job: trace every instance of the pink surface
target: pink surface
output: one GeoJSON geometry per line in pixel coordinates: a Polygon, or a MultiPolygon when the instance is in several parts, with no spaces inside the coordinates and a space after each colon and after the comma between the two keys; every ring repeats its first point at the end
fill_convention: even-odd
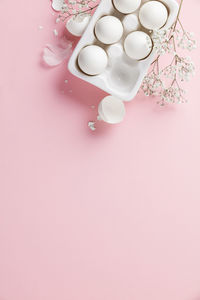
{"type": "MultiPolygon", "coordinates": [[[[91,109],[90,105],[96,105],[105,94],[97,89],[70,76],[64,64],[57,68],[49,69],[44,67],[40,59],[41,50],[45,44],[56,39],[53,35],[54,21],[48,1],[11,1],[1,0],[1,60],[0,83],[0,233],[0,300],[165,300],[198,300],[200,296],[200,145],[199,48],[192,55],[197,67],[196,77],[187,85],[189,104],[159,108],[153,99],[144,97],[141,93],[133,102],[127,104],[127,113],[125,121],[119,126],[101,125],[94,134],[87,127],[87,120],[95,118],[96,110],[91,109]],[[38,29],[39,24],[43,26],[43,30],[38,29]],[[69,80],[68,84],[63,83],[65,79],[69,80]]],[[[198,38],[200,33],[199,18],[200,0],[185,1],[183,9],[183,20],[187,29],[195,32],[198,38]]]]}

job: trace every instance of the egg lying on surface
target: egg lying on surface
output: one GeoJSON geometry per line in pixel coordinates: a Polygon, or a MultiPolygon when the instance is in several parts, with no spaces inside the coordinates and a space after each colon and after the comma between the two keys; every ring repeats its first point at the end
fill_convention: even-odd
{"type": "Polygon", "coordinates": [[[88,24],[91,17],[90,15],[86,14],[80,14],[80,15],[70,18],[66,24],[66,28],[72,35],[77,36],[81,36],[83,33],[88,24]]]}
{"type": "Polygon", "coordinates": [[[127,15],[123,18],[123,19],[122,23],[124,27],[124,29],[126,32],[137,31],[140,26],[139,20],[136,14],[129,14],[127,15]]]}
{"type": "Polygon", "coordinates": [[[149,1],[142,6],[139,12],[139,19],[142,25],[146,28],[150,30],[157,30],[164,26],[167,20],[168,16],[168,12],[166,7],[165,6],[165,5],[158,1],[149,1]]]}
{"type": "Polygon", "coordinates": [[[122,100],[113,96],[106,96],[100,103],[98,107],[98,112],[101,119],[106,122],[111,124],[115,124],[119,123],[124,119],[125,113],[125,108],[124,104],[122,100]]]}
{"type": "Polygon", "coordinates": [[[96,75],[102,73],[106,67],[108,62],[108,58],[106,53],[101,47],[94,45],[89,45],[91,46],[87,46],[80,51],[78,58],[78,64],[81,70],[85,73],[89,75],[96,75]]]}
{"type": "Polygon", "coordinates": [[[95,26],[95,34],[98,40],[103,43],[106,44],[111,44],[115,43],[121,39],[123,32],[123,27],[121,21],[117,18],[113,16],[104,16],[98,20],[95,26]]]}
{"type": "Polygon", "coordinates": [[[152,41],[150,37],[145,33],[141,31],[136,31],[131,33],[129,33],[124,42],[124,48],[127,55],[131,58],[136,60],[140,60],[146,58],[150,53],[152,49],[152,41]]]}
{"type": "Polygon", "coordinates": [[[113,0],[113,3],[116,9],[120,12],[126,14],[131,13],[137,10],[141,4],[141,0],[113,0]]]}

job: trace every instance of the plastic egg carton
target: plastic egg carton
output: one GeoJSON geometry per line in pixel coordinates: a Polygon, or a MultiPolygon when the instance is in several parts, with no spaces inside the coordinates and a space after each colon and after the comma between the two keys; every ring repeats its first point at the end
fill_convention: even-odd
{"type": "MultiPolygon", "coordinates": [[[[112,0],[102,0],[91,19],[84,33],[73,52],[68,64],[68,68],[71,73],[77,77],[92,84],[108,93],[125,101],[129,101],[133,99],[137,93],[148,70],[155,56],[155,51],[153,50],[147,58],[139,61],[129,58],[123,49],[124,40],[128,33],[125,30],[120,41],[115,44],[111,51],[110,45],[105,45],[97,40],[94,33],[95,24],[100,18],[106,15],[114,16],[118,18],[122,21],[126,14],[123,14],[117,11],[113,5],[112,0]],[[88,75],[82,72],[78,66],[77,62],[79,53],[84,47],[89,45],[97,45],[103,48],[108,54],[108,64],[105,70],[100,74],[93,76],[88,75]]],[[[171,27],[175,21],[178,11],[178,3],[174,0],[162,0],[161,2],[168,8],[168,18],[166,23],[162,29],[167,29],[171,27]]],[[[139,31],[143,31],[151,35],[152,33],[140,25],[139,31]]],[[[138,16],[140,7],[134,13],[138,16]]],[[[141,5],[149,1],[142,0],[141,5]]]]}

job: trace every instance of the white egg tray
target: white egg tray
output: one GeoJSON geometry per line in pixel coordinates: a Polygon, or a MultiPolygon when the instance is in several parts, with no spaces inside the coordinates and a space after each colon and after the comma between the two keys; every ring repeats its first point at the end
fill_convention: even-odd
{"type": "MultiPolygon", "coordinates": [[[[155,51],[153,50],[147,58],[139,61],[129,58],[123,50],[121,55],[115,58],[109,57],[108,64],[103,73],[92,76],[83,73],[78,66],[77,62],[78,56],[82,48],[89,45],[97,45],[102,47],[106,52],[109,46],[104,44],[103,44],[96,39],[94,32],[95,23],[103,16],[110,15],[117,17],[121,20],[125,17],[125,14],[120,13],[115,9],[111,0],[102,0],[91,19],[84,33],[73,52],[68,64],[68,68],[71,73],[77,77],[92,84],[108,93],[125,101],[129,101],[133,99],[137,93],[148,70],[155,56],[155,51]]],[[[171,27],[175,21],[178,11],[179,6],[176,0],[162,0],[161,2],[168,8],[168,18],[166,23],[162,29],[167,29],[171,27]]],[[[122,38],[117,44],[122,46],[127,33],[124,31],[122,38]]],[[[151,32],[141,26],[138,30],[143,31],[151,35],[151,32]]],[[[135,13],[138,17],[140,7],[135,13]]],[[[143,0],[141,5],[149,1],[143,0]]]]}

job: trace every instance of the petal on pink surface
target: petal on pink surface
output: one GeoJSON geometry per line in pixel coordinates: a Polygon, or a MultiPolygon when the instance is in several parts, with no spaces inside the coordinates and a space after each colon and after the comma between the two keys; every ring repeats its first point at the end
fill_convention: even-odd
{"type": "Polygon", "coordinates": [[[63,62],[69,55],[72,47],[72,43],[71,42],[66,45],[66,48],[65,48],[55,45],[48,44],[44,49],[43,54],[43,59],[46,64],[50,66],[56,66],[63,62]]]}
{"type": "Polygon", "coordinates": [[[46,64],[50,66],[55,66],[59,65],[62,61],[56,54],[49,49],[47,48],[45,48],[44,51],[43,58],[46,64]]]}

